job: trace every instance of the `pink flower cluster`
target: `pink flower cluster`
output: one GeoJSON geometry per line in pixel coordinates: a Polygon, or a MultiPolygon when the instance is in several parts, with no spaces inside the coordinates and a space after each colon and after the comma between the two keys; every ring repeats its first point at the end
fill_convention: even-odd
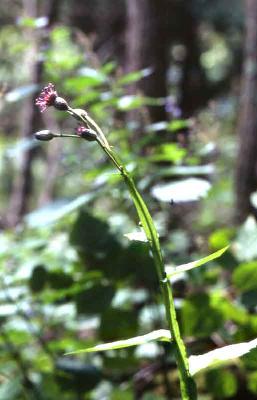
{"type": "Polygon", "coordinates": [[[56,89],[55,91],[55,86],[51,83],[50,83],[45,87],[44,87],[39,96],[36,100],[35,103],[39,108],[41,112],[44,112],[48,106],[53,106],[58,95],[56,89]]]}

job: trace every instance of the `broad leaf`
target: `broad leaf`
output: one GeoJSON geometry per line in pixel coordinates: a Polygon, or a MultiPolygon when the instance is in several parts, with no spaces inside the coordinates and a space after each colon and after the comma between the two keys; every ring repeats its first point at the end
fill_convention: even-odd
{"type": "Polygon", "coordinates": [[[241,226],[239,230],[233,246],[234,251],[237,259],[241,261],[251,261],[257,257],[257,248],[256,244],[257,238],[257,224],[255,219],[253,216],[249,216],[242,226],[241,226]]]}
{"type": "Polygon", "coordinates": [[[205,197],[212,185],[206,180],[197,178],[189,178],[183,180],[175,181],[167,184],[163,184],[157,185],[151,190],[153,196],[160,201],[167,202],[172,202],[170,201],[179,202],[183,202],[194,201],[198,200],[202,197],[205,197]]]}
{"type": "Polygon", "coordinates": [[[256,290],[257,288],[257,264],[256,260],[251,262],[241,264],[233,271],[232,280],[235,286],[242,292],[246,292],[252,290],[256,290]]]}
{"type": "Polygon", "coordinates": [[[212,367],[216,367],[222,364],[232,362],[237,358],[240,357],[249,352],[253,349],[257,347],[257,339],[251,340],[253,341],[235,344],[216,349],[205,354],[196,356],[189,356],[189,367],[191,375],[194,375],[204,369],[212,367]]]}
{"type": "Polygon", "coordinates": [[[225,247],[201,259],[185,264],[175,267],[166,267],[166,269],[167,277],[170,278],[175,275],[181,273],[185,272],[192,269],[196,268],[209,262],[219,257],[230,247],[228,246],[225,247]]]}
{"type": "Polygon", "coordinates": [[[116,341],[114,342],[97,345],[96,346],[80,350],[68,353],[66,355],[83,353],[86,352],[97,352],[111,350],[126,348],[130,347],[144,344],[149,342],[158,340],[161,341],[170,342],[171,340],[171,336],[169,331],[168,330],[160,329],[144,335],[135,337],[129,339],[116,341]]]}
{"type": "Polygon", "coordinates": [[[31,228],[43,226],[54,223],[78,209],[80,208],[92,199],[93,195],[89,193],[84,194],[69,202],[65,201],[55,201],[44,207],[38,209],[30,213],[25,216],[25,223],[31,228]]]}

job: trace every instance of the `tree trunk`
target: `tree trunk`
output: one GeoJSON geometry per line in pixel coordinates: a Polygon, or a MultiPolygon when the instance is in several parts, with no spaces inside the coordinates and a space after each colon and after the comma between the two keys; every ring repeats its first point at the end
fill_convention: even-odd
{"type": "Polygon", "coordinates": [[[243,222],[250,213],[255,213],[250,201],[250,194],[257,190],[257,99],[256,95],[257,91],[257,0],[245,0],[246,30],[244,50],[244,63],[242,77],[240,112],[238,125],[239,145],[236,174],[236,188],[237,204],[236,217],[238,222],[243,222]]]}
{"type": "Polygon", "coordinates": [[[183,63],[182,72],[181,93],[180,106],[185,117],[191,116],[195,110],[204,105],[207,100],[207,81],[202,67],[200,64],[200,56],[201,54],[199,45],[198,28],[198,22],[192,10],[192,5],[186,0],[180,3],[180,20],[183,21],[183,27],[181,31],[181,40],[185,47],[186,54],[183,63]]]}
{"type": "MultiPolygon", "coordinates": [[[[26,213],[29,199],[32,189],[32,162],[34,155],[35,149],[31,148],[24,151],[21,157],[21,161],[19,166],[19,170],[13,184],[13,189],[11,195],[9,208],[7,212],[6,223],[11,228],[21,221],[22,216],[26,213]]],[[[42,66],[41,63],[36,61],[36,57],[38,48],[38,44],[35,35],[31,35],[31,30],[29,29],[25,31],[25,37],[31,44],[26,56],[27,70],[29,71],[30,83],[33,84],[37,84],[40,79],[42,66]]],[[[30,139],[37,124],[37,117],[33,100],[34,96],[29,96],[24,103],[24,104],[21,114],[21,128],[20,139],[30,139]]],[[[32,18],[36,18],[37,14],[37,0],[24,0],[24,14],[32,18]]]]}
{"type": "MultiPolygon", "coordinates": [[[[35,153],[35,149],[31,148],[24,151],[21,157],[21,161],[19,166],[19,170],[15,178],[11,195],[5,223],[8,227],[13,227],[19,223],[26,212],[28,211],[30,198],[33,191],[33,181],[32,166],[35,153]]],[[[25,37],[31,45],[27,54],[26,59],[28,74],[30,79],[29,84],[39,85],[41,81],[43,69],[43,61],[37,58],[40,42],[39,44],[38,35],[33,34],[29,28],[25,33],[25,37]]],[[[35,106],[35,96],[29,96],[24,103],[21,113],[21,129],[20,138],[25,140],[33,137],[34,132],[38,130],[39,125],[41,118],[38,110],[35,106]]],[[[38,7],[41,13],[48,16],[48,29],[56,18],[59,4],[59,0],[47,0],[44,4],[40,4],[37,0],[23,0],[24,14],[32,18],[36,18],[39,13],[38,7]]],[[[52,188],[50,184],[49,190],[52,188]]]]}
{"type": "MultiPolygon", "coordinates": [[[[127,0],[127,49],[126,70],[128,72],[150,67],[153,70],[152,74],[145,78],[138,84],[131,86],[130,93],[134,93],[139,90],[146,96],[157,98],[165,98],[167,95],[167,79],[166,79],[168,64],[168,36],[167,32],[168,28],[168,9],[167,0],[127,0]]],[[[153,106],[149,107],[149,111],[151,122],[164,121],[166,118],[165,105],[160,106],[153,106]]]]}

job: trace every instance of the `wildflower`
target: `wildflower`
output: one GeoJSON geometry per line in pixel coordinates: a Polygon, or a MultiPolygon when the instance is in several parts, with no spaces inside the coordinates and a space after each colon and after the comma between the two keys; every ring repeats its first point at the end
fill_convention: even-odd
{"type": "Polygon", "coordinates": [[[40,107],[39,108],[41,112],[44,112],[48,106],[53,106],[56,99],[58,95],[55,89],[55,86],[51,83],[49,83],[41,92],[39,97],[36,99],[35,104],[40,107]]]}
{"type": "Polygon", "coordinates": [[[95,141],[97,139],[97,135],[95,131],[91,129],[87,128],[83,126],[78,126],[76,130],[76,134],[82,138],[87,140],[90,141],[95,141]]]}
{"type": "Polygon", "coordinates": [[[39,96],[36,100],[35,103],[39,108],[41,112],[45,111],[47,107],[52,106],[59,110],[65,111],[68,109],[68,105],[65,99],[62,98],[58,96],[56,89],[55,91],[55,86],[51,83],[49,83],[41,92],[39,96]]]}

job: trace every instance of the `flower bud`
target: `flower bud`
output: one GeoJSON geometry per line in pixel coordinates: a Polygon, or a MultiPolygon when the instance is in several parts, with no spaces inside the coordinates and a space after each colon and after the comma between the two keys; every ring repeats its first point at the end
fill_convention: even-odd
{"type": "Polygon", "coordinates": [[[61,111],[67,111],[68,109],[68,104],[66,100],[64,98],[57,96],[54,101],[53,106],[57,109],[61,111]]]}
{"type": "Polygon", "coordinates": [[[95,141],[97,138],[97,134],[94,130],[87,128],[83,126],[79,126],[76,130],[77,135],[86,140],[91,141],[95,141]]]}
{"type": "Polygon", "coordinates": [[[52,140],[55,136],[51,131],[47,130],[41,130],[43,131],[39,131],[34,134],[34,135],[37,140],[44,141],[48,141],[52,140]]]}

